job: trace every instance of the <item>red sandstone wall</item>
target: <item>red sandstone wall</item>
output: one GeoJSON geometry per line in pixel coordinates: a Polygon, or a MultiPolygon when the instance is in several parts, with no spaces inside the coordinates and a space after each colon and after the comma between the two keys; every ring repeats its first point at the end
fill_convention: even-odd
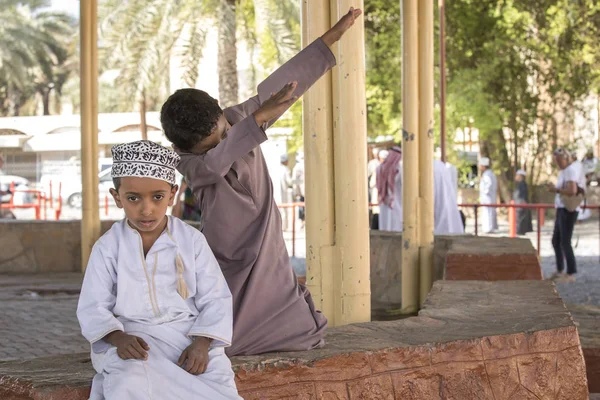
{"type": "Polygon", "coordinates": [[[431,348],[426,346],[400,348],[374,352],[362,352],[322,359],[309,366],[300,364],[268,366],[250,371],[237,370],[237,382],[240,393],[246,400],[305,399],[341,400],[370,399],[434,400],[439,399],[480,400],[484,399],[503,400],[553,399],[572,400],[588,399],[587,384],[583,359],[576,328],[562,328],[530,334],[517,334],[443,344],[431,348]]]}
{"type": "Polygon", "coordinates": [[[464,254],[448,254],[446,258],[445,280],[482,280],[487,281],[510,280],[539,280],[543,279],[540,263],[538,257],[533,254],[503,254],[499,255],[487,254],[482,255],[464,254]]]}

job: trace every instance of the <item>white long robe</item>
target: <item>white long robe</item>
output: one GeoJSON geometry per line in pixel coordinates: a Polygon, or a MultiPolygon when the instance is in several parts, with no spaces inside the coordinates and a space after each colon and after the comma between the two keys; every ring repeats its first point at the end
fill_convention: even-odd
{"type": "MultiPolygon", "coordinates": [[[[279,183],[279,191],[274,191],[275,200],[277,204],[285,204],[294,202],[292,195],[292,178],[291,173],[289,169],[286,165],[280,164],[278,173],[279,183]]],[[[289,208],[281,208],[280,211],[282,218],[282,224],[284,230],[289,230],[291,223],[291,217],[290,219],[291,209],[289,208]]]]}
{"type": "Polygon", "coordinates": [[[445,165],[452,183],[452,187],[453,187],[456,193],[456,197],[458,197],[458,171],[456,167],[452,164],[450,162],[446,162],[445,165]]]}
{"type": "MultiPolygon", "coordinates": [[[[480,183],[480,204],[495,204],[497,197],[497,179],[491,169],[487,169],[482,175],[480,183]]],[[[490,233],[493,231],[498,229],[497,216],[496,208],[488,207],[481,207],[481,211],[482,229],[484,233],[490,233]]]]}
{"type": "Polygon", "coordinates": [[[239,399],[230,362],[224,351],[224,347],[231,345],[233,319],[231,294],[217,262],[202,233],[176,218],[169,217],[167,228],[144,258],[141,235],[124,220],[115,224],[94,246],[83,282],[77,313],[84,337],[90,341],[92,362],[97,374],[93,381],[90,399],[204,399],[209,400],[239,399]],[[190,374],[176,364],[181,354],[190,343],[193,336],[213,338],[209,352],[209,360],[206,372],[197,376],[190,374]],[[117,355],[116,348],[102,339],[116,329],[143,338],[150,348],[147,360],[123,360],[117,355]],[[181,256],[185,269],[183,275],[189,293],[185,300],[177,292],[176,254],[181,256]]]}
{"type": "MultiPolygon", "coordinates": [[[[464,230],[457,205],[456,192],[452,187],[453,183],[444,163],[438,160],[434,160],[434,234],[459,234],[464,233],[464,230]]],[[[402,187],[402,161],[398,166],[398,171],[395,177],[394,196],[391,207],[385,204],[380,204],[379,229],[383,231],[392,231],[401,232],[403,228],[402,187]]]]}
{"type": "Polygon", "coordinates": [[[440,160],[434,160],[434,234],[438,235],[453,234],[463,234],[464,230],[457,202],[457,195],[455,183],[451,175],[452,171],[440,160]]]}
{"type": "MultiPolygon", "coordinates": [[[[403,228],[402,190],[402,162],[400,160],[395,178],[393,198],[391,206],[383,203],[379,204],[379,230],[384,231],[390,231],[401,232],[403,228]]],[[[381,168],[381,165],[377,168],[377,169],[381,168]]]]}

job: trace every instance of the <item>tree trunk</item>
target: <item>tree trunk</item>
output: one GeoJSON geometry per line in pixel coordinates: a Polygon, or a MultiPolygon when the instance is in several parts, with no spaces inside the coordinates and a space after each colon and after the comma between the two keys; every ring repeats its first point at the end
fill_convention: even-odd
{"type": "Polygon", "coordinates": [[[228,107],[238,103],[238,85],[237,62],[236,33],[236,0],[224,0],[220,2],[219,15],[220,19],[219,24],[218,53],[219,87],[219,102],[222,108],[228,107]]]}
{"type": "Polygon", "coordinates": [[[50,97],[51,89],[43,89],[41,92],[43,108],[43,115],[46,116],[50,115],[50,97]]]}
{"type": "Polygon", "coordinates": [[[142,93],[140,103],[140,128],[141,132],[142,140],[148,140],[147,124],[146,119],[146,98],[145,93],[143,90],[142,93]]]}
{"type": "Polygon", "coordinates": [[[512,180],[510,174],[510,161],[506,147],[506,141],[504,136],[502,128],[489,132],[482,141],[482,154],[495,155],[495,157],[492,161],[494,171],[497,175],[498,185],[501,202],[508,203],[512,198],[511,188],[510,190],[512,180]]]}

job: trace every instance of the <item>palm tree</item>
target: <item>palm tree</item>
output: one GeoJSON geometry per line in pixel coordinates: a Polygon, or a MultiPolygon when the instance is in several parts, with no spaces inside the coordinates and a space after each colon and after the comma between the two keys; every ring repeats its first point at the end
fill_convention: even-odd
{"type": "Polygon", "coordinates": [[[140,103],[153,102],[164,98],[168,89],[169,64],[174,54],[182,60],[185,84],[194,87],[198,78],[198,67],[205,44],[206,26],[212,22],[217,22],[219,32],[218,55],[220,103],[224,106],[235,104],[238,100],[237,51],[237,35],[243,36],[252,51],[260,41],[255,32],[259,20],[256,16],[269,21],[263,32],[269,34],[277,49],[278,62],[284,59],[292,52],[299,48],[299,29],[292,33],[290,27],[299,26],[299,3],[293,0],[106,0],[101,5],[100,13],[102,22],[100,35],[104,52],[104,67],[120,69],[120,73],[116,83],[121,89],[124,101],[134,104],[140,104],[140,110],[147,109],[140,103]],[[182,54],[175,54],[177,48],[183,48],[182,54]]]}
{"type": "Polygon", "coordinates": [[[47,12],[42,10],[49,5],[49,1],[39,0],[0,0],[0,18],[3,22],[0,26],[0,80],[3,84],[4,89],[2,95],[3,102],[2,113],[6,114],[19,115],[21,106],[38,91],[44,99],[44,113],[49,114],[49,97],[52,90],[60,90],[70,72],[66,68],[68,64],[68,42],[72,39],[73,27],[73,20],[64,13],[47,12]]]}

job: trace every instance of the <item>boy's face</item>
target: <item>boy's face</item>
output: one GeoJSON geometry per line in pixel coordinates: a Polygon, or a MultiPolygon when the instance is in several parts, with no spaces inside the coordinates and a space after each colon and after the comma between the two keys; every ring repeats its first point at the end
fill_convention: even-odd
{"type": "Polygon", "coordinates": [[[226,119],[222,113],[216,125],[208,137],[206,137],[200,142],[190,149],[190,153],[199,155],[205,153],[218,145],[221,141],[227,137],[227,132],[231,127],[226,119]]]}
{"type": "Polygon", "coordinates": [[[134,228],[140,232],[152,232],[158,229],[162,229],[166,213],[168,207],[173,205],[174,199],[178,189],[176,184],[173,188],[168,182],[151,178],[137,177],[124,177],[120,179],[121,185],[118,192],[113,188],[110,191],[118,207],[124,209],[126,215],[130,223],[134,228]]]}

